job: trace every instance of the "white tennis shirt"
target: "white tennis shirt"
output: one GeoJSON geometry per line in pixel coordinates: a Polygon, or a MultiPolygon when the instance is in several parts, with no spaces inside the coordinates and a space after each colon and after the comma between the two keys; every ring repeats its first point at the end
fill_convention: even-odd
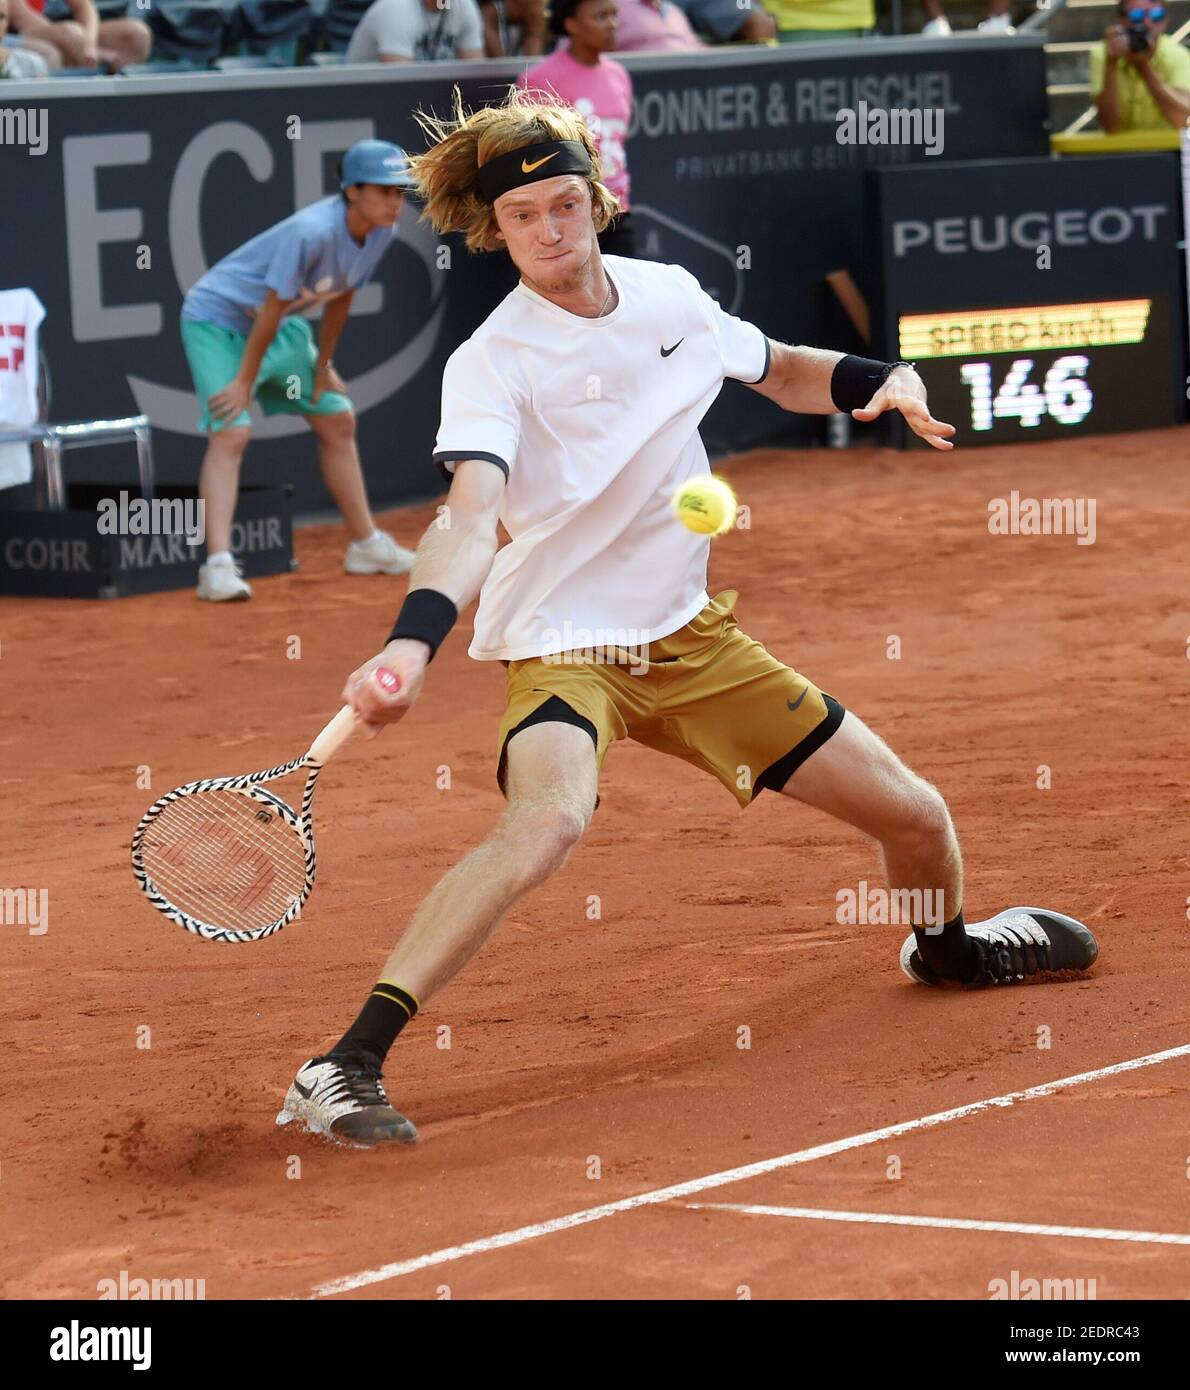
{"type": "Polygon", "coordinates": [[[610,256],[602,259],[619,297],[613,312],[596,319],[575,316],[519,283],[448,361],[443,377],[442,410],[434,460],[449,473],[461,459],[486,459],[505,471],[507,482],[499,519],[512,540],[498,552],[482,590],[469,654],[478,660],[516,660],[592,646],[639,646],[677,631],[705,607],[709,540],[685,529],[671,512],[671,498],[681,483],[711,471],[697,427],[728,377],[753,384],[764,379],[769,367],[769,343],[759,329],[724,312],[682,267],[610,256]]]}

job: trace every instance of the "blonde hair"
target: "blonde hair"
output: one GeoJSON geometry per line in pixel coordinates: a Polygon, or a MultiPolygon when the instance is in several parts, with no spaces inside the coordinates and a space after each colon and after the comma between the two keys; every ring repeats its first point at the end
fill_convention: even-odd
{"type": "Polygon", "coordinates": [[[445,119],[423,111],[415,111],[415,118],[432,145],[425,153],[411,158],[410,165],[425,205],[423,214],[438,232],[464,232],[468,249],[475,252],[501,249],[495,212],[479,191],[478,168],[495,157],[548,140],[569,140],[581,142],[591,158],[592,169],[585,179],[591,190],[593,224],[597,233],[603,231],[620,210],[617,198],[601,181],[599,152],[582,115],[568,105],[546,101],[512,87],[501,104],[466,112],[459,87],[454,87],[452,115],[445,119]]]}

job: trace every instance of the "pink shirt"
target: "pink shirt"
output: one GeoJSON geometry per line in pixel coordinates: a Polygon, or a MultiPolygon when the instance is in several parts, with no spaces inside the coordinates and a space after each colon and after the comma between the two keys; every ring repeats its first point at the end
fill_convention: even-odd
{"type": "Polygon", "coordinates": [[[685,13],[669,0],[660,0],[659,6],[644,0],[617,0],[619,18],[617,51],[642,51],[651,52],[699,50],[704,44],[695,33],[685,13]]]}
{"type": "Polygon", "coordinates": [[[603,55],[594,67],[581,64],[571,56],[568,47],[562,47],[518,77],[519,87],[553,96],[573,106],[582,114],[599,150],[604,184],[619,198],[623,210],[628,210],[630,180],[626,162],[625,146],[632,108],[632,81],[624,66],[603,55]]]}

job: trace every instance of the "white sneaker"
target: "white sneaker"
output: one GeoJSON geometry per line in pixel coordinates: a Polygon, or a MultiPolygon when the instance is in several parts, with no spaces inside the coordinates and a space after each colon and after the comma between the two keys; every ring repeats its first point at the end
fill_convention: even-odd
{"type": "Polygon", "coordinates": [[[920,32],[922,37],[945,37],[952,36],[953,31],[945,16],[938,16],[928,21],[920,32]]]}
{"type": "Polygon", "coordinates": [[[413,1143],[419,1138],[415,1126],[391,1106],[382,1084],[380,1069],[372,1058],[361,1052],[313,1058],[301,1067],[289,1089],[276,1122],[280,1127],[298,1120],[308,1131],[362,1146],[386,1142],[413,1143]]]}
{"type": "Polygon", "coordinates": [[[201,600],[217,602],[250,600],[252,592],[248,583],[242,578],[239,565],[233,561],[204,562],[200,568],[196,596],[201,600]]]}
{"type": "Polygon", "coordinates": [[[1016,32],[1011,20],[1011,14],[1005,13],[988,17],[977,26],[977,31],[984,34],[993,36],[1004,35],[1012,35],[1016,32]]]}
{"type": "Polygon", "coordinates": [[[362,542],[352,542],[347,549],[344,564],[345,571],[354,574],[370,574],[381,573],[397,575],[407,573],[411,570],[414,560],[414,553],[401,546],[387,532],[377,531],[371,538],[362,542]]]}

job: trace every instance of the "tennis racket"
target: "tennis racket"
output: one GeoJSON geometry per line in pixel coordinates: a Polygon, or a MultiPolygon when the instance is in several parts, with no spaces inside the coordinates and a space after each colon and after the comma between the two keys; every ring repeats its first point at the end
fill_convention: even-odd
{"type": "MultiPolygon", "coordinates": [[[[298,917],[314,886],[316,866],[311,810],[315,784],[324,765],[353,734],[358,716],[346,706],[322,729],[305,754],[279,766],[246,775],[199,780],[173,789],[150,806],[138,824],[130,845],[133,876],[151,904],[177,925],[206,940],[236,943],[255,941],[276,933],[298,917]],[[299,813],[263,785],[302,770],[307,772],[299,813]]],[[[399,680],[390,670],[376,670],[376,680],[389,695],[399,690],[399,680]]]]}

